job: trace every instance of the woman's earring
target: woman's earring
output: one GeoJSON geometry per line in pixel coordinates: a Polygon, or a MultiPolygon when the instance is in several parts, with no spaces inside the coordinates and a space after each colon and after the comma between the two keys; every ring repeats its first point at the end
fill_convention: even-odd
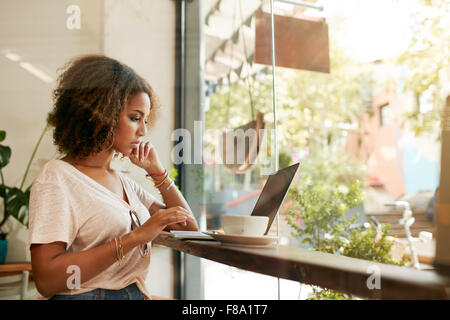
{"type": "Polygon", "coordinates": [[[124,155],[119,152],[115,152],[113,155],[113,159],[119,159],[120,161],[124,161],[126,159],[124,155]]]}
{"type": "Polygon", "coordinates": [[[115,151],[113,155],[113,159],[119,159],[119,160],[123,159],[123,155],[119,152],[115,151]]]}

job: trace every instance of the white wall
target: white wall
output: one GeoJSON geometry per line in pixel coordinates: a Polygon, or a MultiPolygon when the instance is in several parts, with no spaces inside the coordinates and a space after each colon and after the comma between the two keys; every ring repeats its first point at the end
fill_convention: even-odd
{"type": "MultiPolygon", "coordinates": [[[[45,126],[46,117],[52,106],[51,93],[55,83],[46,83],[20,66],[19,62],[27,62],[38,68],[55,80],[57,68],[61,66],[73,55],[88,53],[100,53],[103,46],[101,17],[103,12],[101,0],[68,1],[48,0],[33,1],[21,0],[1,0],[0,5],[0,94],[2,102],[0,106],[0,129],[7,131],[7,139],[1,143],[10,146],[12,150],[10,162],[3,172],[8,186],[19,186],[34,147],[45,126]],[[82,9],[81,30],[69,30],[66,26],[66,21],[69,16],[66,12],[68,4],[78,4],[82,9]],[[9,52],[19,55],[21,60],[16,62],[9,60],[4,54],[9,52]]],[[[12,231],[8,237],[9,250],[6,261],[21,261],[30,260],[30,255],[27,247],[28,235],[27,229],[12,219],[10,225],[12,231]]],[[[36,155],[35,160],[24,186],[29,185],[38,172],[41,165],[55,155],[56,149],[52,143],[50,130],[44,138],[36,155]]]]}
{"type": "MultiPolygon", "coordinates": [[[[174,124],[175,28],[175,1],[137,0],[118,1],[114,0],[42,0],[38,1],[16,0],[1,0],[0,6],[0,95],[2,102],[0,106],[0,130],[7,130],[7,139],[2,143],[12,148],[11,162],[4,170],[5,178],[9,185],[19,186],[29,158],[41,132],[45,125],[45,119],[52,106],[51,93],[55,83],[46,83],[6,58],[4,53],[13,52],[21,56],[22,61],[30,62],[55,79],[57,69],[73,56],[86,53],[104,53],[129,65],[150,82],[161,101],[163,106],[160,119],[149,135],[159,154],[163,164],[167,167],[171,166],[170,158],[171,142],[170,137],[174,124]],[[77,30],[69,30],[66,26],[66,20],[70,15],[65,12],[70,4],[77,4],[81,10],[81,28],[77,30]]],[[[173,297],[172,263],[170,250],[160,247],[154,247],[152,251],[151,271],[148,281],[152,292],[158,296],[173,297]]],[[[28,233],[26,229],[14,221],[11,225],[13,231],[8,235],[9,245],[7,261],[30,261],[29,251],[27,247],[28,233]]],[[[41,165],[56,155],[56,149],[52,143],[51,131],[48,131],[38,151],[26,184],[28,186],[39,171],[41,165]]],[[[129,176],[157,197],[154,187],[145,178],[142,169],[132,169],[129,176]]],[[[119,169],[122,165],[119,160],[115,165],[119,169]]]]}
{"type": "MultiPolygon", "coordinates": [[[[133,68],[149,82],[159,97],[163,107],[159,120],[149,134],[150,140],[154,145],[163,163],[167,168],[171,166],[170,155],[172,144],[170,138],[174,125],[174,99],[175,65],[175,1],[153,1],[131,0],[125,1],[105,0],[104,43],[105,54],[124,62],[133,68]]],[[[154,247],[152,251],[152,259],[148,283],[153,294],[166,297],[173,297],[173,289],[172,264],[170,250],[162,247],[154,247]]],[[[151,183],[144,178],[145,173],[142,169],[132,170],[130,176],[153,194],[159,197],[151,183]]]]}

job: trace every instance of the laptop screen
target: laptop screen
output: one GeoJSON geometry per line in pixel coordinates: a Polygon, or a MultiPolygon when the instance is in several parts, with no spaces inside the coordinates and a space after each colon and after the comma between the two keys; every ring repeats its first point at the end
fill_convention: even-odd
{"type": "Polygon", "coordinates": [[[254,216],[269,216],[269,221],[265,234],[267,234],[279,209],[280,208],[295,175],[299,166],[299,163],[293,165],[280,170],[275,173],[270,175],[256,203],[251,215],[254,216]]]}

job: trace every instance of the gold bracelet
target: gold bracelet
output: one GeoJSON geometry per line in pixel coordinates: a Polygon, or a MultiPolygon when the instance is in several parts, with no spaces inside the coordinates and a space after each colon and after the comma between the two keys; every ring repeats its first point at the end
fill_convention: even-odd
{"type": "Polygon", "coordinates": [[[113,240],[110,241],[110,246],[112,250],[113,254],[113,256],[116,256],[116,249],[114,247],[113,240]]]}
{"type": "Polygon", "coordinates": [[[164,181],[156,186],[159,190],[162,186],[163,186],[165,182],[168,182],[170,186],[171,181],[172,182],[173,182],[170,178],[169,176],[166,181],[164,181]]]}
{"type": "Polygon", "coordinates": [[[164,179],[160,182],[156,184],[155,185],[156,188],[158,188],[162,186],[167,179],[168,177],[168,175],[166,175],[164,179]]]}
{"type": "Polygon", "coordinates": [[[118,249],[117,238],[114,238],[115,246],[115,251],[116,261],[118,261],[119,263],[120,266],[119,254],[118,256],[118,249]]]}
{"type": "Polygon", "coordinates": [[[122,244],[121,237],[119,237],[119,243],[118,245],[117,237],[113,240],[115,240],[116,248],[116,258],[119,264],[119,266],[121,265],[123,258],[123,249],[122,244]]]}
{"type": "Polygon", "coordinates": [[[122,238],[120,236],[119,239],[119,245],[120,251],[121,263],[124,257],[122,242],[122,238]]]}

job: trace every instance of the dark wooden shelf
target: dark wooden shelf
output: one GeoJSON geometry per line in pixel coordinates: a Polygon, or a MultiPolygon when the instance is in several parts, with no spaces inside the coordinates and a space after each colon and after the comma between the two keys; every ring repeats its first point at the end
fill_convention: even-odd
{"type": "Polygon", "coordinates": [[[374,262],[299,248],[284,246],[277,246],[265,248],[254,248],[226,245],[213,241],[204,241],[182,240],[176,239],[166,233],[162,233],[152,242],[189,254],[246,270],[267,275],[331,289],[365,298],[376,299],[449,299],[450,289],[450,276],[440,272],[435,269],[425,271],[374,262]],[[380,276],[381,289],[369,289],[367,284],[369,277],[373,275],[372,268],[376,269],[380,276]]]}

